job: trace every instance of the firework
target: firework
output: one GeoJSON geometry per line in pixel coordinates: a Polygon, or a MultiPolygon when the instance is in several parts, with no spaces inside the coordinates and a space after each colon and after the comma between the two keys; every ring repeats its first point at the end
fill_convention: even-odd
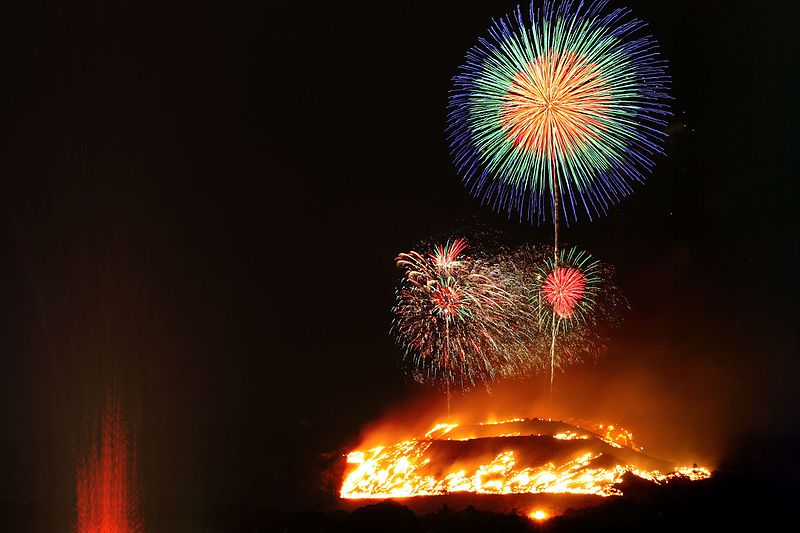
{"type": "Polygon", "coordinates": [[[515,212],[533,223],[552,216],[556,225],[560,210],[567,219],[577,219],[579,211],[591,217],[606,212],[609,206],[631,192],[633,183],[643,181],[645,172],[651,170],[653,155],[662,152],[669,80],[655,40],[643,32],[644,22],[630,18],[628,9],[606,10],[607,0],[580,2],[546,0],[539,10],[532,3],[527,18],[519,11],[493,22],[488,35],[466,53],[466,61],[455,78],[449,104],[448,131],[455,162],[470,192],[497,211],[515,212]]]}
{"type": "Polygon", "coordinates": [[[604,283],[602,263],[585,252],[572,247],[560,250],[557,257],[548,255],[536,267],[535,299],[536,313],[540,321],[551,323],[556,322],[564,331],[575,325],[593,323],[600,299],[600,293],[604,283]]]}
{"type": "Polygon", "coordinates": [[[430,253],[414,251],[398,255],[397,263],[405,272],[397,291],[392,330],[418,381],[468,388],[477,383],[489,383],[497,378],[521,377],[549,369],[552,377],[553,370],[599,355],[605,351],[608,329],[615,326],[626,302],[612,282],[613,273],[610,267],[574,247],[560,250],[556,255],[551,247],[527,245],[476,258],[464,254],[467,244],[464,238],[429,247],[430,253]]]}
{"type": "Polygon", "coordinates": [[[498,261],[510,284],[510,290],[519,296],[514,300],[524,308],[517,313],[526,317],[525,322],[529,371],[538,371],[552,363],[554,368],[561,368],[605,353],[608,331],[618,324],[621,314],[628,305],[613,282],[613,270],[587,253],[572,247],[560,250],[556,259],[550,247],[524,246],[505,254],[498,261]]]}
{"type": "Polygon", "coordinates": [[[586,277],[580,270],[569,267],[558,267],[549,273],[542,286],[542,292],[548,304],[551,305],[560,318],[568,319],[572,317],[575,306],[583,297],[586,284],[586,277]]]}
{"type": "Polygon", "coordinates": [[[489,261],[472,258],[464,254],[467,244],[464,239],[458,239],[434,247],[432,253],[426,254],[414,251],[398,255],[397,264],[406,271],[397,292],[393,332],[420,380],[438,382],[467,388],[478,382],[487,383],[502,375],[513,375],[525,366],[526,331],[520,327],[520,308],[518,295],[509,290],[508,278],[498,266],[489,261]]]}

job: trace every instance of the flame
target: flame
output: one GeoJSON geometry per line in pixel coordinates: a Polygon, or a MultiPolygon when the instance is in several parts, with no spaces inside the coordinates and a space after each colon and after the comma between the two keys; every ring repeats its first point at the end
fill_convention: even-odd
{"type": "Polygon", "coordinates": [[[583,440],[588,440],[589,437],[586,435],[579,435],[571,431],[565,431],[567,432],[558,433],[552,436],[554,439],[565,440],[574,440],[578,439],[583,440]]]}
{"type": "MultiPolygon", "coordinates": [[[[491,454],[478,462],[466,460],[460,452],[455,455],[459,458],[443,470],[434,458],[441,456],[443,446],[458,446],[460,442],[481,440],[472,435],[466,438],[456,435],[448,437],[460,425],[440,423],[436,425],[421,438],[352,452],[347,455],[348,468],[339,495],[347,499],[379,499],[437,495],[461,492],[483,494],[557,493],[586,494],[606,497],[623,494],[619,486],[625,474],[631,474],[660,485],[677,478],[696,480],[710,477],[710,470],[700,467],[679,467],[664,473],[656,469],[646,469],[627,463],[609,464],[610,457],[604,457],[604,444],[622,449],[621,440],[631,450],[633,445],[632,433],[612,426],[601,426],[603,434],[585,433],[578,428],[549,435],[533,434],[522,438],[519,431],[507,432],[499,427],[491,439],[508,439],[507,450],[491,454]],[[567,450],[568,454],[563,460],[554,458],[541,464],[531,465],[520,459],[520,439],[551,439],[555,441],[581,441],[598,443],[589,451],[577,448],[578,442],[567,450]]],[[[481,423],[476,426],[512,424],[526,421],[520,418],[506,421],[481,423]]],[[[562,451],[555,456],[564,456],[562,451]]]]}
{"type": "Polygon", "coordinates": [[[430,438],[436,438],[441,437],[453,429],[458,426],[458,424],[438,423],[433,428],[426,432],[425,437],[430,438]]]}
{"type": "Polygon", "coordinates": [[[633,434],[629,431],[621,427],[618,427],[612,424],[605,425],[603,424],[597,424],[594,429],[598,432],[602,432],[601,434],[604,441],[613,446],[619,448],[626,446],[639,451],[643,450],[643,448],[638,446],[634,443],[633,434]]]}

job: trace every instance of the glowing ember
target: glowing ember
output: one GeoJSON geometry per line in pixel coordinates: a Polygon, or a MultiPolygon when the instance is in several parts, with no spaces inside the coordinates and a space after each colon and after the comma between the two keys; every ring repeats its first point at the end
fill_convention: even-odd
{"type": "Polygon", "coordinates": [[[588,429],[608,444],[616,448],[620,448],[627,447],[639,452],[643,452],[644,448],[634,441],[633,433],[625,428],[618,425],[573,418],[568,420],[569,423],[575,426],[588,429]]]}
{"type": "Polygon", "coordinates": [[[139,504],[135,483],[135,470],[134,457],[131,451],[129,436],[120,403],[114,395],[109,394],[98,428],[91,432],[88,450],[78,468],[77,483],[77,516],[76,533],[141,533],[143,529],[139,504]]]}
{"type": "Polygon", "coordinates": [[[475,425],[462,430],[470,436],[465,438],[457,424],[437,424],[422,438],[350,453],[347,457],[348,467],[340,493],[341,498],[396,498],[437,495],[460,492],[482,494],[562,493],[609,496],[622,494],[619,485],[627,473],[660,484],[679,478],[694,480],[710,477],[710,472],[703,468],[677,468],[642,455],[603,436],[566,424],[533,420],[514,420],[500,423],[475,425]],[[490,427],[491,433],[474,436],[481,428],[490,427]],[[561,431],[542,434],[547,428],[561,431]]]}
{"type": "Polygon", "coordinates": [[[544,520],[548,517],[547,513],[542,510],[534,510],[530,512],[528,516],[532,519],[538,521],[544,520]]]}
{"type": "Polygon", "coordinates": [[[607,425],[599,424],[596,428],[601,435],[604,441],[616,447],[620,448],[624,446],[630,447],[640,452],[643,448],[637,446],[634,442],[632,433],[626,429],[612,425],[607,425]]]}
{"type": "Polygon", "coordinates": [[[579,435],[569,431],[553,435],[553,438],[561,440],[574,440],[576,439],[587,440],[589,437],[585,435],[579,435]]]}

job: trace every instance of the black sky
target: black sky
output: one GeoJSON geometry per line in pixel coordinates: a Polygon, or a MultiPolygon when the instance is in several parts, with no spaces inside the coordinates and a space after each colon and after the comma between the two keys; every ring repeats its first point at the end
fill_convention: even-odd
{"type": "MultiPolygon", "coordinates": [[[[399,276],[392,259],[416,241],[464,220],[498,229],[519,241],[548,240],[550,228],[525,226],[490,212],[466,194],[452,166],[444,133],[447,90],[464,54],[495,18],[516,7],[514,2],[330,3],[326,4],[99,2],[20,2],[1,17],[0,172],[3,181],[0,223],[0,336],[0,500],[68,505],[73,491],[74,460],[86,419],[111,385],[121,390],[136,422],[147,506],[160,509],[234,502],[301,507],[313,480],[303,479],[305,464],[356,439],[361,426],[421,391],[404,379],[388,331],[394,283],[399,276]]],[[[661,2],[628,1],[637,16],[648,21],[669,62],[675,100],[667,150],[647,183],[603,218],[565,229],[566,238],[614,265],[633,310],[606,358],[588,373],[601,380],[637,374],[678,398],[671,406],[724,416],[725,431],[743,443],[798,435],[797,243],[798,45],[791,3],[661,2]]]]}

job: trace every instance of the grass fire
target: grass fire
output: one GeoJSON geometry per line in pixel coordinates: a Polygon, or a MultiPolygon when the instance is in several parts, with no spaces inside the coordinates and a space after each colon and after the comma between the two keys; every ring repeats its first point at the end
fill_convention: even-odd
{"type": "Polygon", "coordinates": [[[393,499],[466,493],[477,494],[578,494],[604,497],[622,495],[621,485],[629,475],[659,485],[678,479],[696,480],[710,478],[711,470],[696,465],[684,466],[649,457],[635,444],[631,433],[614,425],[596,424],[589,428],[572,423],[540,420],[534,418],[472,424],[439,423],[418,438],[352,451],[347,456],[347,465],[339,496],[344,499],[393,499]]]}

